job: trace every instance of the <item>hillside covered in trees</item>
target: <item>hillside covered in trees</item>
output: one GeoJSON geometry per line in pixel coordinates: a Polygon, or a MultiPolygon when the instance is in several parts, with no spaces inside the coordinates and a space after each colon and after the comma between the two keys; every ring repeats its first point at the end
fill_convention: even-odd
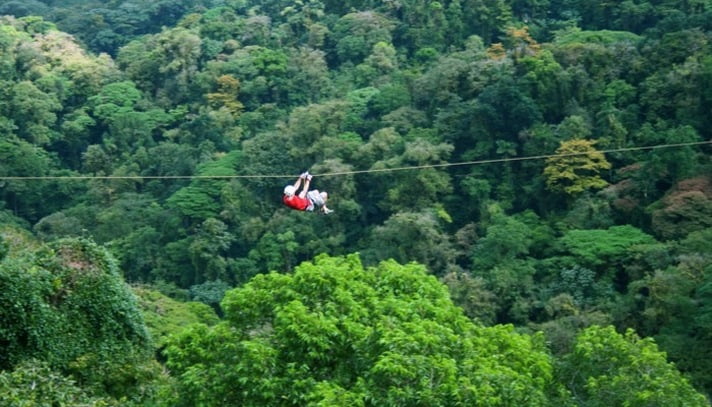
{"type": "Polygon", "coordinates": [[[199,0],[69,1],[0,1],[0,404],[11,406],[77,405],[98,406],[550,406],[707,406],[712,394],[712,194],[712,0],[594,2],[578,0],[300,1],[199,0]],[[281,205],[282,188],[307,169],[315,175],[311,185],[329,192],[330,215],[293,211],[281,205]]]}

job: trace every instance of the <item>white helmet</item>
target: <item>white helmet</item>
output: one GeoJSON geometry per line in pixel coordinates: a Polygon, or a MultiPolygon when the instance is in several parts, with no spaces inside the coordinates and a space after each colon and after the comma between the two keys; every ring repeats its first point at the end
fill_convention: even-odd
{"type": "Polygon", "coordinates": [[[293,185],[286,185],[284,189],[284,195],[288,196],[290,197],[295,195],[296,189],[293,185]]]}

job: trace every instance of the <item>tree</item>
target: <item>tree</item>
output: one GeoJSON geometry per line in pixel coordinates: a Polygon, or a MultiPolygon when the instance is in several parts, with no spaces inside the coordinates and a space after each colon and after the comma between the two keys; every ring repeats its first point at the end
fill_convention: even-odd
{"type": "Polygon", "coordinates": [[[207,76],[209,82],[223,75],[230,75],[240,80],[240,100],[244,105],[247,111],[257,109],[261,104],[270,103],[285,103],[288,99],[285,94],[289,80],[287,76],[288,68],[288,56],[284,49],[274,49],[261,46],[252,45],[237,49],[229,55],[209,63],[206,71],[201,77],[207,76]]]}
{"type": "Polygon", "coordinates": [[[39,237],[45,240],[50,240],[65,237],[77,237],[81,236],[83,230],[80,220],[72,216],[68,216],[62,212],[56,212],[42,218],[33,228],[39,237]]]}
{"type": "Polygon", "coordinates": [[[500,0],[462,0],[463,21],[473,21],[469,26],[470,33],[478,35],[488,43],[500,33],[504,33],[506,26],[511,23],[512,11],[510,3],[500,0]]]}
{"type": "Polygon", "coordinates": [[[264,264],[265,268],[271,271],[280,269],[291,270],[295,263],[295,251],[299,248],[299,244],[295,240],[295,234],[291,229],[281,233],[266,232],[259,240],[255,246],[249,253],[249,258],[259,264],[264,264]]]}
{"type": "MultiPolygon", "coordinates": [[[[425,207],[432,207],[440,204],[443,196],[452,190],[451,179],[447,172],[434,168],[420,168],[416,171],[385,172],[376,175],[377,179],[366,192],[370,202],[377,202],[381,208],[393,211],[415,211],[425,207]]],[[[414,130],[413,141],[406,141],[392,128],[383,128],[374,133],[370,138],[368,142],[359,148],[357,159],[361,160],[373,170],[384,170],[391,168],[424,166],[441,164],[447,160],[453,149],[452,145],[445,143],[435,143],[430,141],[425,137],[418,137],[418,132],[414,130]]],[[[427,131],[422,132],[429,135],[427,131]]]]}
{"type": "Polygon", "coordinates": [[[232,276],[227,276],[227,260],[223,255],[229,248],[231,244],[236,238],[227,230],[227,225],[218,219],[209,218],[204,221],[196,228],[194,237],[188,249],[192,264],[197,273],[196,282],[203,282],[206,280],[215,280],[220,279],[229,280],[232,276]]]}
{"type": "Polygon", "coordinates": [[[214,310],[207,304],[200,302],[184,302],[173,299],[156,290],[151,286],[133,286],[132,290],[136,296],[138,305],[156,349],[163,349],[171,335],[192,324],[201,323],[211,326],[217,323],[219,319],[214,310]]]}
{"type": "Polygon", "coordinates": [[[349,61],[356,64],[362,62],[371,52],[376,43],[383,42],[389,45],[392,41],[391,33],[395,27],[394,22],[383,15],[373,11],[363,11],[356,13],[350,13],[343,16],[339,19],[334,28],[334,39],[336,42],[336,51],[341,63],[349,61]]]}
{"type": "Polygon", "coordinates": [[[415,0],[411,0],[403,3],[401,15],[399,15],[400,25],[396,31],[399,35],[398,42],[404,44],[407,50],[411,52],[426,47],[432,47],[439,50],[444,49],[448,23],[446,19],[443,3],[437,1],[433,2],[415,0]]]}
{"type": "Polygon", "coordinates": [[[374,84],[383,84],[390,83],[390,79],[387,75],[397,71],[398,64],[396,50],[393,45],[383,42],[378,42],[373,47],[371,54],[360,64],[356,66],[356,83],[360,85],[367,86],[374,84]]]}
{"type": "Polygon", "coordinates": [[[3,406],[12,407],[47,406],[82,406],[91,407],[118,406],[119,404],[109,399],[94,397],[77,385],[75,381],[50,368],[46,363],[36,360],[29,360],[20,364],[10,371],[0,371],[0,402],[3,406]]]}
{"type": "Polygon", "coordinates": [[[57,112],[62,109],[62,105],[57,99],[55,95],[44,92],[33,83],[29,81],[23,81],[16,83],[12,89],[13,97],[11,103],[11,114],[18,126],[17,134],[24,139],[29,141],[37,145],[44,145],[57,138],[58,134],[55,130],[57,119],[57,112]]]}
{"type": "Polygon", "coordinates": [[[462,404],[488,406],[525,404],[542,405],[548,402],[546,390],[551,384],[551,364],[537,338],[516,334],[510,326],[484,328],[470,323],[449,300],[446,289],[417,264],[403,266],[389,260],[366,270],[356,255],[333,257],[321,255],[312,262],[301,263],[292,274],[274,273],[259,275],[242,287],[228,292],[222,303],[226,320],[212,328],[197,324],[171,340],[166,352],[169,367],[180,379],[179,389],[183,405],[341,405],[345,406],[438,405],[462,404]]]}
{"type": "Polygon", "coordinates": [[[218,279],[219,280],[209,280],[204,283],[196,285],[190,287],[189,292],[191,299],[210,306],[215,309],[215,312],[221,313],[220,307],[220,303],[224,297],[225,293],[232,288],[228,283],[218,279]]]}
{"type": "MultiPolygon", "coordinates": [[[[639,159],[640,169],[634,173],[633,179],[637,187],[651,200],[658,198],[669,188],[679,182],[703,172],[700,167],[704,159],[699,150],[692,146],[682,146],[678,148],[652,150],[639,159]]],[[[690,126],[683,126],[671,128],[664,124],[654,126],[646,123],[635,136],[638,141],[648,145],[663,144],[678,144],[692,143],[700,141],[700,134],[690,126]]]]}
{"type": "Polygon", "coordinates": [[[656,341],[678,368],[688,376],[692,384],[709,395],[712,385],[709,364],[697,362],[712,356],[712,259],[711,254],[712,242],[712,229],[708,228],[688,234],[686,238],[673,243],[675,256],[669,265],[657,267],[654,272],[648,273],[638,280],[631,283],[628,288],[630,295],[626,300],[629,309],[624,314],[639,333],[654,337],[656,341]]]}
{"type": "Polygon", "coordinates": [[[525,212],[511,216],[506,216],[498,205],[494,204],[488,208],[490,218],[483,237],[476,240],[469,253],[472,263],[472,275],[484,279],[486,289],[494,294],[494,299],[497,305],[497,321],[523,323],[528,320],[533,307],[532,302],[533,292],[537,289],[534,280],[537,264],[533,259],[542,243],[552,239],[552,233],[533,212],[525,212]]]}
{"type": "Polygon", "coordinates": [[[92,108],[94,116],[108,123],[112,120],[115,115],[119,113],[132,111],[134,106],[143,96],[141,92],[132,81],[124,81],[107,84],[103,87],[99,93],[88,98],[88,103],[92,108]]]}
{"type": "Polygon", "coordinates": [[[522,91],[513,80],[505,76],[484,88],[477,98],[474,110],[477,120],[482,122],[487,136],[493,140],[500,140],[513,141],[515,136],[521,131],[542,120],[541,109],[530,96],[522,91]]]}
{"type": "Polygon", "coordinates": [[[225,155],[214,161],[205,163],[198,168],[198,174],[204,176],[216,176],[217,178],[206,178],[193,180],[190,185],[182,188],[177,191],[167,199],[168,207],[177,209],[180,214],[195,221],[212,217],[216,217],[221,209],[220,200],[222,192],[227,186],[227,181],[219,179],[220,176],[224,177],[234,175],[235,167],[243,155],[238,151],[225,155]]]}
{"type": "Polygon", "coordinates": [[[564,110],[565,100],[565,93],[563,90],[565,83],[561,82],[562,72],[562,68],[550,50],[544,50],[531,55],[523,57],[518,61],[519,65],[519,69],[524,70],[523,79],[528,85],[533,98],[542,108],[543,116],[548,119],[559,119],[561,114],[564,110]]]}
{"type": "Polygon", "coordinates": [[[704,406],[709,405],[704,396],[696,391],[671,363],[667,362],[665,353],[661,352],[651,338],[641,339],[630,329],[624,334],[617,333],[613,327],[592,326],[581,333],[577,338],[572,352],[564,357],[561,369],[558,373],[562,383],[567,383],[577,402],[583,405],[598,407],[609,406],[704,406]]]}
{"type": "Polygon", "coordinates": [[[97,122],[83,109],[78,109],[64,116],[60,128],[63,137],[56,147],[60,152],[60,156],[65,163],[72,169],[79,169],[81,165],[81,153],[86,150],[92,133],[92,129],[97,122]]]}
{"type": "Polygon", "coordinates": [[[486,288],[487,284],[483,277],[472,277],[469,273],[453,271],[442,277],[442,282],[448,287],[450,295],[454,303],[463,309],[464,313],[470,318],[484,325],[489,326],[494,324],[497,310],[496,295],[486,288]]]}
{"type": "Polygon", "coordinates": [[[329,70],[326,61],[326,55],[323,51],[306,47],[302,47],[290,51],[286,73],[290,79],[283,85],[287,88],[286,93],[291,105],[297,105],[320,102],[329,92],[332,88],[331,80],[329,76],[329,70]]]}
{"type": "Polygon", "coordinates": [[[608,183],[599,176],[600,172],[611,168],[611,164],[606,159],[604,155],[593,147],[593,142],[583,139],[577,139],[561,142],[560,146],[556,151],[555,156],[546,159],[547,165],[544,170],[544,175],[547,180],[547,185],[550,190],[557,192],[562,192],[568,195],[576,195],[590,189],[605,187],[608,183]]]}
{"type": "Polygon", "coordinates": [[[4,351],[0,357],[0,368],[11,369],[30,359],[36,359],[45,363],[51,368],[71,376],[82,387],[94,387],[97,392],[117,397],[126,396],[141,398],[136,389],[139,375],[153,375],[148,363],[151,353],[151,342],[133,296],[121,277],[115,261],[105,249],[85,239],[63,239],[47,247],[41,247],[28,256],[6,258],[0,265],[0,319],[3,323],[0,329],[0,338],[4,351]]]}
{"type": "Polygon", "coordinates": [[[394,259],[400,262],[416,261],[427,266],[430,271],[439,275],[444,274],[455,262],[456,252],[447,234],[443,230],[447,219],[442,218],[448,215],[441,209],[431,208],[433,209],[424,209],[419,212],[398,212],[385,221],[383,225],[375,227],[371,233],[371,240],[370,249],[364,251],[364,257],[371,261],[376,260],[394,259]]]}
{"type": "Polygon", "coordinates": [[[138,86],[140,90],[156,96],[160,104],[170,105],[184,102],[193,98],[195,89],[194,80],[197,73],[202,41],[201,37],[196,33],[181,27],[166,30],[161,33],[136,40],[121,48],[117,58],[118,64],[138,86]]]}
{"type": "Polygon", "coordinates": [[[661,200],[649,206],[648,210],[652,215],[652,227],[656,234],[664,239],[681,238],[692,232],[706,229],[712,226],[712,178],[701,176],[678,182],[661,200]]]}
{"type": "Polygon", "coordinates": [[[233,117],[237,118],[244,108],[242,104],[238,99],[240,87],[240,81],[236,78],[230,75],[221,75],[217,80],[218,91],[206,94],[206,98],[210,106],[216,109],[225,108],[233,117]]]}
{"type": "Polygon", "coordinates": [[[560,244],[580,262],[585,266],[595,268],[621,262],[625,258],[631,255],[631,249],[638,245],[651,244],[657,242],[654,238],[639,229],[629,225],[612,226],[607,229],[577,230],[567,231],[559,240],[560,244]]]}
{"type": "MultiPolygon", "coordinates": [[[[44,176],[49,173],[51,166],[51,161],[46,151],[27,142],[13,137],[8,137],[0,140],[0,172],[3,176],[18,177],[44,176]]],[[[38,180],[11,180],[3,182],[3,187],[0,191],[0,197],[9,207],[17,215],[34,221],[46,213],[47,209],[46,203],[42,201],[42,191],[48,186],[44,181],[38,180]]]]}
{"type": "Polygon", "coordinates": [[[474,267],[483,271],[502,263],[521,258],[528,256],[535,239],[538,219],[532,212],[533,218],[528,221],[523,216],[506,216],[497,205],[493,205],[489,210],[492,217],[483,237],[478,240],[474,246],[471,254],[474,267]]]}

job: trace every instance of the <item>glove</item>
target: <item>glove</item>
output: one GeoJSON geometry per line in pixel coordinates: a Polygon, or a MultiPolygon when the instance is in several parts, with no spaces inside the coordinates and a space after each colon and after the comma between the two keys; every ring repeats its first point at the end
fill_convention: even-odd
{"type": "Polygon", "coordinates": [[[304,179],[308,179],[306,178],[311,176],[309,174],[308,171],[303,172],[305,173],[300,174],[299,178],[304,179]]]}
{"type": "Polygon", "coordinates": [[[312,175],[307,173],[306,174],[305,179],[309,181],[311,181],[312,177],[312,175]]]}

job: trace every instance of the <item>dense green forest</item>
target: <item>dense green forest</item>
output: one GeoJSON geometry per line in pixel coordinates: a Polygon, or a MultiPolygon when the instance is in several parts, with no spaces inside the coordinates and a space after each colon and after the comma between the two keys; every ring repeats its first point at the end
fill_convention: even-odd
{"type": "Polygon", "coordinates": [[[0,2],[0,406],[707,406],[712,395],[712,209],[712,0],[629,0],[614,2],[571,0],[318,1],[240,0],[25,0],[0,2]],[[311,185],[329,192],[330,215],[289,210],[281,204],[282,189],[306,169],[315,175],[311,185]]]}

